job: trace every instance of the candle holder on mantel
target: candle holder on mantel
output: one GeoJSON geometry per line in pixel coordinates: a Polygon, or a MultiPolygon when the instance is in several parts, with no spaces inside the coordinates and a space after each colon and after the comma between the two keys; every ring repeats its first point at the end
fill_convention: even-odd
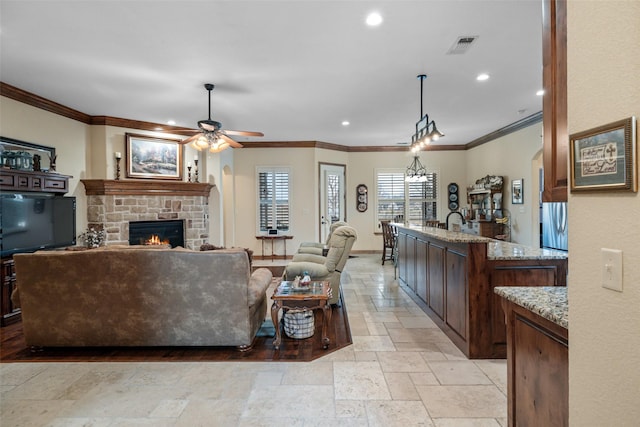
{"type": "Polygon", "coordinates": [[[194,182],[199,183],[198,172],[198,159],[194,159],[195,167],[195,177],[194,182]]]}
{"type": "Polygon", "coordinates": [[[115,154],[116,164],[116,175],[115,180],[120,180],[121,171],[120,164],[121,158],[121,154],[120,152],[116,152],[115,154]]]}
{"type": "Polygon", "coordinates": [[[188,178],[187,182],[191,182],[191,171],[192,167],[189,165],[188,167],[187,165],[188,173],[188,178]]]}

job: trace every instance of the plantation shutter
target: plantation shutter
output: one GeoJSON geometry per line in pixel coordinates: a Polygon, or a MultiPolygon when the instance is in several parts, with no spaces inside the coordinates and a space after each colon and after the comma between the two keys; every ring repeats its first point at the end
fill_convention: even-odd
{"type": "Polygon", "coordinates": [[[282,169],[274,169],[260,168],[258,173],[259,193],[259,231],[265,233],[269,228],[274,228],[283,231],[288,231],[290,226],[289,178],[289,171],[282,169]]]}
{"type": "Polygon", "coordinates": [[[405,197],[405,185],[403,172],[377,172],[377,221],[385,220],[396,221],[404,221],[405,197]]]}
{"type": "Polygon", "coordinates": [[[437,218],[437,175],[433,172],[426,175],[427,181],[423,182],[412,182],[408,183],[408,205],[409,209],[408,216],[409,220],[417,221],[428,220],[437,218]]]}

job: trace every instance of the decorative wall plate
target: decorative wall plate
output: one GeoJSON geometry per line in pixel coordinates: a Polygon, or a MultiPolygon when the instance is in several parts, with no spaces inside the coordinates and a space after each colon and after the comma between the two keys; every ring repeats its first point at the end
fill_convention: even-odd
{"type": "Polygon", "coordinates": [[[356,188],[357,196],[356,207],[359,212],[365,212],[368,207],[368,190],[367,186],[363,184],[359,184],[356,188]]]}

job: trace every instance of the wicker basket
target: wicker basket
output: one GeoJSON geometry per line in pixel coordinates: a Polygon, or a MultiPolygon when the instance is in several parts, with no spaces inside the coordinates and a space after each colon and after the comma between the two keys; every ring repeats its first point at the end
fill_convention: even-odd
{"type": "Polygon", "coordinates": [[[300,339],[311,337],[314,333],[315,326],[314,323],[314,314],[312,310],[289,310],[284,313],[283,319],[284,323],[284,331],[287,336],[291,338],[300,339]]]}

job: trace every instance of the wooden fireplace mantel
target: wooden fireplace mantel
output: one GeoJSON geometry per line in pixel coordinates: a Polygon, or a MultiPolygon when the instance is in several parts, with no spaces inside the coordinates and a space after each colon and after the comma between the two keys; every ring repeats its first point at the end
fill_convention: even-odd
{"type": "Polygon", "coordinates": [[[200,183],[176,181],[144,180],[115,180],[93,179],[80,179],[85,187],[86,195],[141,195],[176,196],[203,196],[208,197],[210,192],[214,185],[207,183],[200,183]]]}

